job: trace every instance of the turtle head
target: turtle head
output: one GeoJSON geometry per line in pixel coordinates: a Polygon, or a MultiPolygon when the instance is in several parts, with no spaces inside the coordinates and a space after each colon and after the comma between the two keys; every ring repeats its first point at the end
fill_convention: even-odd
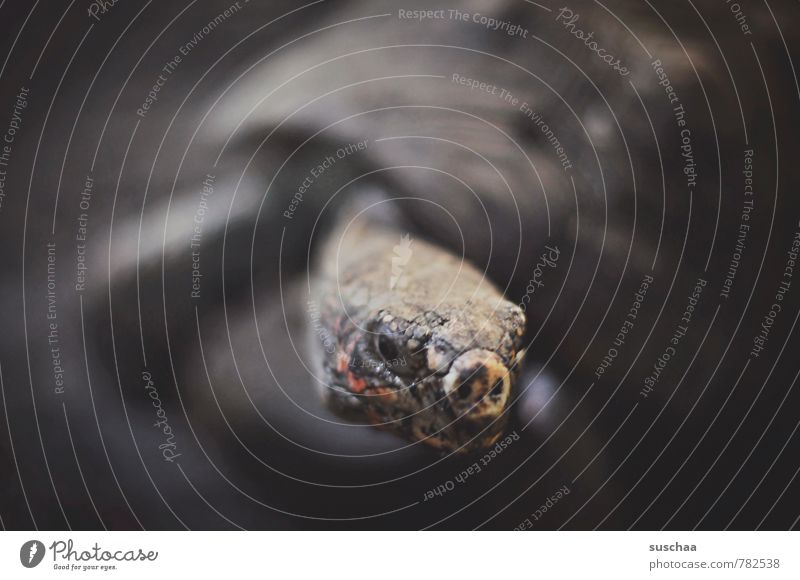
{"type": "Polygon", "coordinates": [[[489,317],[476,316],[474,311],[462,310],[460,315],[454,310],[441,307],[435,312],[428,311],[409,318],[407,310],[401,315],[388,308],[377,309],[368,316],[369,323],[339,347],[336,374],[329,393],[329,402],[334,409],[345,410],[348,417],[359,414],[378,427],[398,433],[408,439],[422,442],[445,452],[455,451],[464,452],[490,446],[500,437],[507,425],[517,372],[522,355],[520,344],[525,320],[521,309],[503,300],[489,317]]]}

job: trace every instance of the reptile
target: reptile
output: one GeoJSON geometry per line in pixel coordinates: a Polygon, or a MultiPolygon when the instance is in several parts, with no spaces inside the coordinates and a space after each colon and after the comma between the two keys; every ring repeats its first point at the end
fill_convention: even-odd
{"type": "MultiPolygon", "coordinates": [[[[412,447],[467,454],[490,446],[513,424],[551,416],[553,405],[534,406],[530,379],[520,386],[517,380],[544,364],[565,382],[581,384],[569,397],[580,397],[596,378],[596,362],[607,356],[611,339],[594,339],[598,327],[625,313],[644,276],[655,279],[647,299],[657,304],[667,293],[675,268],[692,284],[706,267],[703,252],[687,251],[675,237],[687,229],[687,214],[714,220],[719,200],[713,195],[684,196],[664,187],[658,152],[666,175],[683,174],[683,157],[663,154],[685,138],[659,76],[635,86],[602,61],[542,8],[504,0],[480,8],[499,22],[519,22],[528,37],[437,19],[415,22],[399,19],[391,2],[315,7],[316,32],[299,16],[281,34],[305,34],[301,49],[274,36],[269,58],[234,83],[218,104],[211,96],[189,169],[175,179],[156,170],[153,191],[144,208],[142,231],[112,261],[110,275],[121,292],[116,303],[159,302],[165,288],[165,322],[179,366],[193,385],[209,382],[196,360],[207,356],[210,375],[226,377],[224,388],[188,390],[187,398],[204,423],[223,406],[232,420],[319,452],[356,455],[412,447]],[[215,175],[202,230],[200,299],[189,302],[193,248],[185,246],[208,172],[215,175]],[[203,352],[181,345],[196,335],[195,318],[210,329],[203,352]],[[368,19],[357,38],[337,33],[339,23],[368,19]],[[545,41],[571,58],[543,59],[536,50],[550,50],[545,41]],[[343,236],[354,216],[370,204],[351,233],[343,236]],[[541,257],[554,249],[561,254],[557,264],[541,257]],[[377,431],[401,436],[405,443],[377,436],[377,431]],[[440,31],[447,33],[447,43],[431,42],[440,31]]],[[[627,14],[658,53],[657,66],[637,57],[641,45],[629,34],[603,35],[603,49],[624,59],[633,79],[669,70],[669,85],[680,98],[694,151],[707,153],[734,143],[715,134],[740,130],[731,124],[719,125],[705,113],[705,93],[728,91],[729,77],[710,57],[687,64],[686,55],[653,20],[648,6],[629,6],[627,14]]],[[[152,360],[168,351],[161,323],[141,322],[132,310],[115,313],[117,324],[130,330],[131,348],[116,354],[137,361],[140,326],[152,360]]],[[[602,7],[586,1],[571,7],[582,23],[615,23],[602,7]]],[[[714,228],[691,228],[693,248],[713,248],[714,228]]],[[[675,298],[661,318],[681,314],[684,305],[675,298]]],[[[737,102],[728,99],[716,109],[737,117],[737,102]]],[[[738,187],[736,172],[721,175],[725,189],[738,187]]],[[[135,158],[128,161],[132,175],[148,174],[135,158]]],[[[758,115],[756,102],[745,109],[746,116],[758,115]]]]}
{"type": "Polygon", "coordinates": [[[524,315],[520,306],[510,303],[486,276],[464,260],[423,240],[410,241],[410,237],[390,228],[366,224],[364,210],[328,238],[322,256],[318,284],[321,318],[330,334],[336,338],[336,347],[323,359],[323,395],[331,407],[344,416],[364,415],[371,423],[446,452],[465,452],[490,446],[499,438],[510,417],[509,408],[523,353],[524,315]]]}

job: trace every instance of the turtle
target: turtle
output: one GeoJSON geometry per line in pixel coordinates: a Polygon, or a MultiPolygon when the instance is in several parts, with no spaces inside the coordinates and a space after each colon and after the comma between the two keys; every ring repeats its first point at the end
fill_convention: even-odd
{"type": "MultiPolygon", "coordinates": [[[[118,504],[112,523],[119,527],[357,527],[519,527],[533,521],[542,526],[629,526],[651,507],[629,493],[645,476],[629,463],[644,457],[635,439],[657,425],[644,447],[661,449],[695,407],[696,397],[673,396],[683,368],[697,374],[690,390],[708,379],[734,385],[739,368],[696,369],[692,354],[727,351],[732,324],[716,326],[731,234],[741,216],[726,203],[739,186],[743,127],[758,155],[757,189],[768,190],[773,134],[765,130],[764,91],[736,89],[716,39],[752,54],[726,10],[699,16],[691,5],[605,4],[576,0],[567,7],[515,0],[428,3],[376,1],[252,3],[204,2],[203,14],[181,17],[172,6],[149,7],[171,27],[131,69],[106,71],[97,85],[113,110],[112,121],[97,113],[98,150],[64,155],[42,140],[45,179],[75,184],[91,199],[85,285],[61,303],[60,323],[75,338],[63,347],[73,385],[43,423],[46,440],[67,415],[78,450],[85,449],[101,488],[118,504]],[[642,386],[673,338],[684,346],[660,381],[642,386]],[[577,504],[534,513],[562,488],[577,504]],[[691,304],[691,324],[680,332],[672,322],[681,320],[691,304]]],[[[784,80],[768,97],[786,126],[796,125],[798,110],[783,67],[784,49],[773,34],[759,62],[784,80]]],[[[82,202],[68,197],[57,209],[58,222],[31,223],[26,236],[72,247],[82,202]]],[[[79,102],[97,67],[81,64],[61,103],[79,102]]],[[[92,35],[116,47],[121,4],[93,28],[92,35]]],[[[744,306],[753,271],[740,270],[733,296],[744,306]]],[[[675,475],[675,465],[655,462],[649,478],[663,481],[675,475]]],[[[768,231],[766,202],[752,214],[753,231],[768,231]]],[[[765,78],[755,65],[739,73],[754,87],[765,78]]],[[[31,383],[49,384],[50,366],[33,369],[31,383]]],[[[27,381],[24,369],[3,367],[7,380],[27,381]]],[[[52,123],[71,136],[71,118],[56,114],[52,123]]],[[[67,447],[55,468],[59,474],[73,465],[67,447]]],[[[64,527],[52,500],[49,528],[64,527]]],[[[663,525],[669,507],[641,525],[663,525]]],[[[760,25],[774,29],[769,11],[759,10],[760,25]]],[[[794,205],[775,218],[788,228],[794,205]]]]}

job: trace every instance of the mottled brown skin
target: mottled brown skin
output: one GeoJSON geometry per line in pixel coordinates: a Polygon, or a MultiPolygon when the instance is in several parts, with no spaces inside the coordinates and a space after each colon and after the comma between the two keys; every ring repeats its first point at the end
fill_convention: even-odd
{"type": "Polygon", "coordinates": [[[423,442],[445,452],[464,452],[492,445],[505,430],[521,355],[520,344],[526,318],[519,307],[505,300],[493,284],[471,265],[444,250],[417,239],[403,238],[397,230],[360,224],[356,222],[332,235],[326,244],[316,288],[319,297],[322,324],[336,340],[335,353],[326,353],[323,362],[324,396],[332,409],[349,418],[363,417],[372,424],[397,433],[410,440],[423,442]]]}

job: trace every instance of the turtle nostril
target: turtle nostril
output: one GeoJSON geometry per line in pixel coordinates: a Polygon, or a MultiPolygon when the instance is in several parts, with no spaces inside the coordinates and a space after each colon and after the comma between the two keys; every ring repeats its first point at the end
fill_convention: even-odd
{"type": "Polygon", "coordinates": [[[466,399],[471,393],[471,387],[468,383],[464,383],[458,387],[458,394],[461,399],[466,399]]]}
{"type": "Polygon", "coordinates": [[[501,379],[497,380],[492,388],[489,393],[491,397],[496,398],[501,397],[503,390],[504,381],[501,377],[501,379]]]}

